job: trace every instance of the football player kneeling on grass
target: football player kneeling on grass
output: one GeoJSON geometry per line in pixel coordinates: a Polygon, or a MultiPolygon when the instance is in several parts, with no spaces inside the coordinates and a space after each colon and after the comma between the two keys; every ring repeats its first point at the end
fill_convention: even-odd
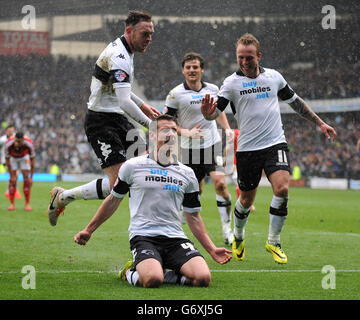
{"type": "Polygon", "coordinates": [[[148,287],[157,287],[163,283],[199,286],[209,286],[211,278],[211,273],[205,259],[186,236],[182,228],[180,209],[182,205],[190,229],[200,243],[216,262],[223,265],[231,260],[231,252],[225,248],[217,248],[208,235],[199,212],[201,208],[199,197],[199,186],[193,170],[177,161],[177,124],[175,119],[168,115],[162,115],[152,122],[149,133],[152,149],[151,153],[128,160],[120,168],[117,181],[111,193],[100,206],[93,218],[86,228],[74,237],[75,242],[84,246],[90,238],[93,232],[113,214],[126,194],[130,191],[131,195],[129,199],[130,215],[129,240],[134,260],[127,263],[119,273],[119,277],[133,285],[148,287]]]}

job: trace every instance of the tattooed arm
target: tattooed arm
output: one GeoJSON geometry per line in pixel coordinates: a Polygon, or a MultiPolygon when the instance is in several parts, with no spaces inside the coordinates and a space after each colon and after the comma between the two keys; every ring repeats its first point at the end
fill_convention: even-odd
{"type": "Polygon", "coordinates": [[[332,137],[334,141],[336,138],[336,132],[332,127],[328,125],[317,115],[313,112],[309,106],[304,100],[299,97],[297,97],[294,101],[289,104],[292,109],[301,116],[306,119],[314,123],[319,126],[321,130],[324,134],[328,140],[332,137]]]}

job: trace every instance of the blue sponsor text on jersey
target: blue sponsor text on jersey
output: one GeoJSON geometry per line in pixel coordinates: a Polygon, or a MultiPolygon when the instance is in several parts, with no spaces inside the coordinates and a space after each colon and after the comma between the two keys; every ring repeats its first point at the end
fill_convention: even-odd
{"type": "Polygon", "coordinates": [[[168,176],[168,170],[162,169],[150,169],[150,176],[145,176],[145,181],[150,181],[154,182],[167,183],[163,186],[163,190],[180,192],[181,188],[180,187],[184,184],[181,180],[168,176]]]}
{"type": "Polygon", "coordinates": [[[202,94],[198,94],[200,95],[192,95],[192,99],[201,99],[205,96],[202,94]]]}
{"type": "Polygon", "coordinates": [[[168,175],[168,170],[162,169],[150,169],[150,174],[155,175],[161,175],[165,177],[168,175]]]}
{"type": "Polygon", "coordinates": [[[255,99],[259,99],[270,98],[269,90],[270,92],[271,90],[272,89],[268,86],[266,87],[258,86],[257,88],[257,83],[256,81],[252,81],[247,83],[244,82],[242,83],[243,87],[247,87],[247,89],[241,90],[240,91],[240,96],[255,93],[256,95],[255,99]]]}
{"type": "Polygon", "coordinates": [[[243,82],[242,84],[244,88],[249,87],[256,87],[257,83],[257,81],[252,81],[248,82],[243,82]]]}
{"type": "Polygon", "coordinates": [[[205,95],[199,94],[201,95],[192,95],[192,99],[195,99],[190,101],[190,105],[197,104],[201,104],[202,100],[204,96],[205,95]]]}
{"type": "Polygon", "coordinates": [[[259,99],[270,98],[270,94],[269,96],[268,92],[264,92],[266,93],[257,94],[256,97],[256,99],[259,99]]]}

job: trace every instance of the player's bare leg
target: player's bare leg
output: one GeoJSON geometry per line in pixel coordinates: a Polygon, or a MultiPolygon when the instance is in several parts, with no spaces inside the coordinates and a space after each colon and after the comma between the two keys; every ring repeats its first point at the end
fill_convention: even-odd
{"type": "Polygon", "coordinates": [[[153,258],[149,258],[138,263],[135,270],[131,269],[132,265],[130,261],[126,264],[124,268],[120,271],[119,276],[122,280],[128,281],[131,284],[135,286],[142,286],[148,288],[152,288],[159,287],[163,283],[164,279],[164,274],[163,269],[159,261],[153,258]]]}
{"type": "MultiPolygon", "coordinates": [[[[236,186],[236,190],[237,198],[241,197],[240,196],[240,194],[241,192],[239,187],[237,183],[236,186]]],[[[251,211],[255,211],[255,206],[253,205],[250,206],[250,211],[253,212],[251,211]]]]}
{"type": "Polygon", "coordinates": [[[185,284],[188,285],[205,287],[209,286],[211,279],[211,274],[208,266],[205,260],[201,256],[196,256],[187,261],[181,268],[180,272],[186,279],[185,284]]]}
{"type": "Polygon", "coordinates": [[[221,220],[222,224],[222,231],[223,237],[225,244],[232,244],[233,240],[233,234],[231,226],[231,205],[232,207],[231,200],[231,196],[228,190],[225,180],[225,173],[218,171],[213,171],[209,173],[215,189],[216,195],[217,205],[221,220]]]}
{"type": "Polygon", "coordinates": [[[11,211],[15,210],[15,205],[14,200],[15,202],[15,196],[17,184],[17,175],[15,170],[14,170],[10,172],[9,189],[9,195],[10,205],[8,208],[9,211],[11,211]]]}
{"type": "Polygon", "coordinates": [[[31,185],[31,181],[29,178],[30,171],[28,170],[23,170],[22,172],[24,180],[23,185],[23,189],[25,200],[25,210],[27,211],[31,211],[32,209],[30,206],[30,201],[31,185]]]}

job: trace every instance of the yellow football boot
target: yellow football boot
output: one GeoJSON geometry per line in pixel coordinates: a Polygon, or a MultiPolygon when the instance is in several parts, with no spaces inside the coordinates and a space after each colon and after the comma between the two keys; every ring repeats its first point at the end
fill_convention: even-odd
{"type": "Polygon", "coordinates": [[[123,279],[121,280],[127,281],[126,277],[126,273],[130,268],[131,270],[132,264],[133,266],[133,261],[131,260],[129,260],[125,265],[119,272],[118,274],[118,278],[123,279]]]}
{"type": "Polygon", "coordinates": [[[280,264],[286,264],[287,262],[287,257],[283,250],[281,248],[280,244],[272,245],[274,244],[269,244],[267,240],[265,247],[267,251],[271,253],[275,261],[276,262],[280,264]]]}
{"type": "Polygon", "coordinates": [[[232,248],[232,252],[235,259],[239,261],[243,261],[245,258],[245,241],[243,240],[237,240],[235,236],[233,237],[232,248]]]}

